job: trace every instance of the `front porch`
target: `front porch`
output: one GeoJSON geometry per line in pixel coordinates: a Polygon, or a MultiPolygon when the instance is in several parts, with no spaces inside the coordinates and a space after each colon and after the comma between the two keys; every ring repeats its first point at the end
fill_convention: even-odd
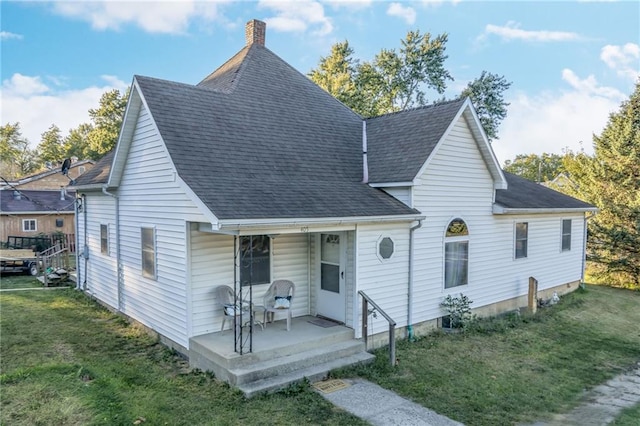
{"type": "MultiPolygon", "coordinates": [[[[354,338],[354,329],[341,325],[323,327],[309,322],[316,317],[306,315],[293,318],[290,331],[286,332],[286,320],[281,320],[267,324],[264,330],[255,325],[253,332],[253,351],[242,355],[234,351],[234,335],[233,330],[205,334],[193,337],[189,342],[189,361],[191,367],[213,372],[217,378],[241,389],[247,397],[263,392],[277,390],[306,377],[311,381],[323,379],[330,370],[359,363],[371,362],[375,357],[366,351],[363,342],[354,338]]],[[[245,335],[249,336],[248,329],[245,335]]]]}

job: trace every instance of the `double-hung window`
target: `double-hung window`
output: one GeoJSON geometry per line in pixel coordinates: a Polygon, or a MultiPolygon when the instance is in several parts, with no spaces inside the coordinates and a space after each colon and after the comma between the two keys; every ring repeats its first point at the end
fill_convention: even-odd
{"type": "Polygon", "coordinates": [[[520,222],[515,224],[515,259],[526,258],[528,255],[528,222],[520,222]]]}
{"type": "Polygon", "coordinates": [[[445,254],[444,258],[445,268],[445,272],[444,276],[445,280],[445,288],[450,288],[468,284],[469,235],[466,223],[462,219],[456,218],[450,222],[447,228],[445,236],[445,254]]]}
{"type": "Polygon", "coordinates": [[[267,235],[240,236],[240,281],[242,285],[253,285],[271,283],[271,238],[267,235]]]}
{"type": "Polygon", "coordinates": [[[567,251],[571,250],[571,237],[572,219],[563,219],[562,222],[561,251],[567,251]]]}
{"type": "Polygon", "coordinates": [[[105,254],[108,255],[109,253],[108,236],[108,225],[104,224],[100,224],[100,248],[101,254],[105,254]]]}
{"type": "Polygon", "coordinates": [[[149,227],[141,227],[141,238],[142,276],[149,278],[156,279],[156,241],[155,228],[149,227]]]}
{"type": "Polygon", "coordinates": [[[35,219],[23,219],[22,223],[22,227],[23,231],[28,232],[37,231],[37,220],[35,219]]]}

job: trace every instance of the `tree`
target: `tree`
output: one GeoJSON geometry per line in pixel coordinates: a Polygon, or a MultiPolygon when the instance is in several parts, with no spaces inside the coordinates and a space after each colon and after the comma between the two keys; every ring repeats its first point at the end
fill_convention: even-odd
{"type": "Polygon", "coordinates": [[[63,144],[63,140],[60,129],[54,123],[42,135],[40,144],[38,145],[39,157],[39,161],[42,163],[49,163],[56,165],[60,163],[65,159],[66,155],[63,144]]]}
{"type": "Polygon", "coordinates": [[[468,96],[471,100],[475,108],[481,123],[489,140],[497,139],[497,130],[500,123],[506,116],[508,103],[504,101],[502,94],[510,87],[511,83],[506,81],[505,77],[490,73],[486,71],[482,71],[481,76],[469,83],[467,87],[462,91],[462,96],[468,96]]]}
{"type": "Polygon", "coordinates": [[[2,177],[6,179],[13,179],[33,172],[37,167],[36,157],[37,155],[35,151],[30,149],[28,140],[21,135],[20,124],[16,122],[12,124],[8,123],[4,126],[0,127],[0,164],[2,172],[2,177]]]}
{"type": "MultiPolygon", "coordinates": [[[[427,90],[434,91],[441,100],[448,81],[453,81],[452,75],[445,69],[447,33],[432,37],[430,33],[422,34],[418,31],[409,31],[401,43],[400,51],[383,49],[370,61],[360,62],[354,59],[354,51],[346,41],[333,45],[330,56],[321,58],[318,67],[310,71],[308,75],[313,81],[363,117],[371,117],[427,104],[427,90]]],[[[503,98],[503,92],[509,88],[510,84],[505,78],[491,73],[483,72],[480,77],[469,84],[460,96],[469,96],[477,109],[479,117],[489,139],[496,138],[497,128],[506,115],[506,103],[503,98]]]]}
{"type": "Polygon", "coordinates": [[[75,157],[79,159],[85,159],[90,158],[88,150],[89,144],[89,140],[88,138],[90,133],[93,129],[93,125],[86,123],[82,123],[77,128],[70,130],[69,135],[64,140],[63,148],[65,153],[65,158],[75,157]]]}
{"type": "Polygon", "coordinates": [[[557,177],[560,173],[566,172],[564,164],[564,155],[549,153],[543,153],[542,155],[530,154],[518,154],[513,161],[509,160],[505,161],[504,166],[504,170],[535,182],[545,182],[550,181],[557,177]]]}
{"type": "Polygon", "coordinates": [[[576,186],[573,190],[574,195],[599,207],[599,213],[589,221],[588,259],[594,266],[593,270],[599,277],[621,285],[631,284],[634,288],[640,288],[640,79],[636,84],[635,90],[628,100],[622,103],[619,111],[612,113],[605,128],[599,136],[594,136],[594,155],[590,156],[583,153],[567,157],[566,166],[576,186]]]}
{"type": "MultiPolygon", "coordinates": [[[[92,122],[92,128],[86,135],[86,139],[88,143],[88,147],[85,152],[86,156],[92,159],[97,160],[114,148],[117,142],[126,106],[129,90],[128,88],[122,95],[119,90],[115,89],[104,93],[101,97],[98,109],[90,109],[89,112],[92,122]]],[[[78,127],[76,135],[82,134],[83,130],[78,127]]]]}

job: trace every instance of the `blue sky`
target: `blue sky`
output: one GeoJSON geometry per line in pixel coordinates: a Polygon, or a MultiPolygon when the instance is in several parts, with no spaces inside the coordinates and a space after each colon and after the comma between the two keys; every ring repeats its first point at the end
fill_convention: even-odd
{"type": "MultiPolygon", "coordinates": [[[[513,83],[505,97],[511,105],[493,147],[501,163],[520,153],[562,152],[563,148],[592,152],[592,133],[600,133],[609,116],[632,92],[640,71],[640,2],[621,2],[419,1],[316,0],[266,1],[167,1],[1,2],[1,73],[2,87],[0,117],[2,124],[20,122],[23,134],[36,146],[42,133],[55,122],[65,134],[80,123],[89,121],[88,109],[97,107],[100,94],[112,88],[124,90],[136,74],[195,84],[243,47],[245,22],[256,17],[267,22],[266,46],[304,74],[313,68],[336,41],[349,40],[358,59],[369,60],[382,48],[397,48],[408,30],[448,35],[446,67],[456,80],[449,84],[446,95],[452,97],[484,70],[503,75],[513,83]]],[[[427,99],[439,98],[435,93],[427,99]]]]}

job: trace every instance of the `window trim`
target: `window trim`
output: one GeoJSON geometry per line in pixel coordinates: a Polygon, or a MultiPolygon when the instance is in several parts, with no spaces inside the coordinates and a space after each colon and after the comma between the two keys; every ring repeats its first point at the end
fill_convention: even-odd
{"type": "Polygon", "coordinates": [[[37,232],[37,219],[22,219],[22,231],[25,232],[37,232]],[[24,226],[28,223],[33,223],[33,229],[28,229],[24,226]]]}
{"type": "Polygon", "coordinates": [[[381,262],[386,262],[390,260],[394,257],[396,250],[396,244],[392,237],[387,235],[383,235],[378,238],[376,246],[376,254],[378,258],[381,262]],[[391,252],[387,258],[381,252],[383,247],[382,245],[385,240],[389,240],[391,244],[390,248],[391,252]]]}
{"type": "Polygon", "coordinates": [[[141,226],[141,231],[140,235],[141,239],[141,272],[143,277],[155,280],[157,279],[157,236],[156,227],[152,226],[141,226]],[[151,230],[153,240],[152,244],[153,250],[145,249],[144,232],[145,230],[151,230]],[[144,257],[145,253],[153,253],[153,269],[152,273],[145,269],[145,264],[144,257]]]}
{"type": "Polygon", "coordinates": [[[561,220],[560,239],[560,252],[566,252],[571,251],[572,241],[572,219],[568,218],[564,218],[561,220]],[[565,234],[564,226],[565,222],[569,222],[569,232],[565,234]],[[568,247],[565,248],[565,236],[568,236],[568,247]]]}
{"type": "Polygon", "coordinates": [[[528,229],[529,230],[529,221],[525,221],[521,222],[514,222],[514,242],[513,246],[514,250],[514,260],[525,259],[529,257],[528,243],[529,237],[528,229]],[[524,238],[518,238],[518,225],[525,225],[525,234],[524,238]],[[524,241],[524,255],[518,255],[518,241],[524,241]]]}
{"type": "Polygon", "coordinates": [[[107,224],[100,224],[100,250],[101,254],[105,254],[105,255],[109,256],[109,225],[107,224]],[[103,237],[103,228],[105,232],[103,237]]]}
{"type": "Polygon", "coordinates": [[[452,289],[457,289],[464,286],[468,286],[470,282],[470,270],[469,266],[470,262],[470,233],[469,226],[465,220],[460,216],[453,216],[447,223],[443,235],[443,243],[442,247],[443,253],[442,257],[443,267],[442,271],[443,287],[442,287],[444,291],[449,291],[452,289]],[[447,245],[453,243],[462,243],[466,243],[466,279],[464,283],[447,287],[447,259],[446,255],[447,251],[447,245]],[[463,232],[459,235],[447,235],[452,224],[454,221],[461,221],[464,225],[463,232]]]}
{"type": "MultiPolygon", "coordinates": [[[[273,239],[270,235],[264,234],[259,234],[253,235],[245,235],[239,236],[238,241],[238,254],[241,258],[242,244],[242,238],[259,237],[264,237],[268,238],[269,262],[269,266],[268,270],[269,276],[267,282],[251,283],[252,286],[262,285],[266,284],[270,284],[273,280],[273,268],[274,264],[273,259],[273,239]]],[[[241,286],[247,286],[250,284],[243,284],[242,274],[243,268],[241,259],[239,259],[237,269],[238,267],[238,277],[241,286]]]]}

